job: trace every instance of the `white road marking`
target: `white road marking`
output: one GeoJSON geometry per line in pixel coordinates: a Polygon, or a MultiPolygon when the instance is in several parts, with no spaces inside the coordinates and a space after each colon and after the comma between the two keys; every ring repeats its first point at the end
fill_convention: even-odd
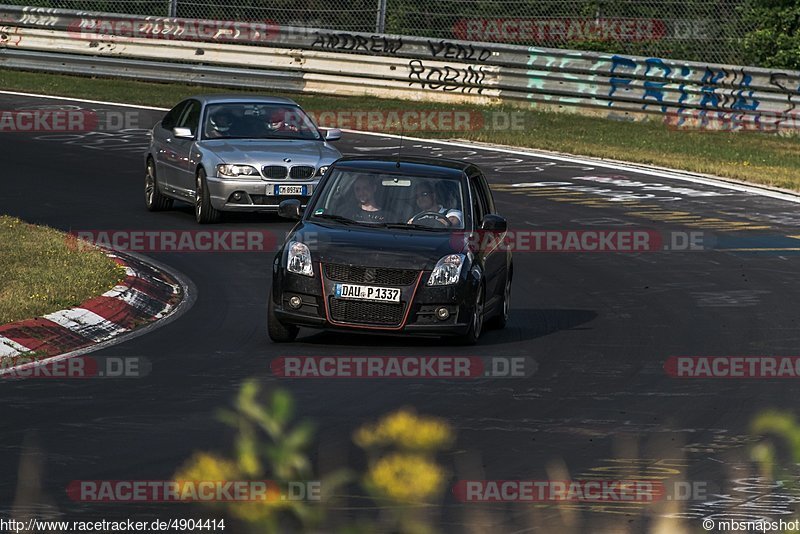
{"type": "Polygon", "coordinates": [[[104,341],[119,334],[129,330],[104,318],[91,311],[81,308],[75,308],[68,310],[63,310],[49,314],[43,317],[78,334],[88,338],[96,342],[104,341]]]}

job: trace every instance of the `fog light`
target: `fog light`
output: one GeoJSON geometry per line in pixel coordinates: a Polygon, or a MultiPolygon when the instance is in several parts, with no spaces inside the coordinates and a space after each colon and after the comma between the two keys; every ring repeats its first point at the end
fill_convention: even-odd
{"type": "Polygon", "coordinates": [[[300,297],[296,296],[292,296],[289,300],[289,304],[292,308],[296,309],[300,308],[302,304],[302,300],[300,297]]]}
{"type": "Polygon", "coordinates": [[[440,320],[445,320],[449,318],[450,314],[449,310],[445,307],[440,307],[436,309],[436,317],[440,320]]]}
{"type": "Polygon", "coordinates": [[[233,195],[233,199],[236,201],[240,201],[242,198],[242,193],[238,192],[235,192],[233,195]]]}

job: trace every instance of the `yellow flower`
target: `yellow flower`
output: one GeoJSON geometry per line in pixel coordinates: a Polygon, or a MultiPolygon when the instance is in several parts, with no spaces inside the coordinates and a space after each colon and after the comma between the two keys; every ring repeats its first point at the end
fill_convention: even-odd
{"type": "Polygon", "coordinates": [[[410,450],[434,450],[448,446],[453,441],[453,433],[450,425],[438,418],[417,416],[413,411],[406,409],[389,414],[379,421],[375,427],[364,426],[358,429],[354,436],[354,441],[361,447],[383,446],[393,444],[400,448],[410,450]]]}
{"type": "Polygon", "coordinates": [[[422,456],[414,454],[393,453],[382,458],[371,468],[367,475],[367,485],[373,488],[379,494],[394,500],[403,502],[422,501],[434,496],[441,491],[445,480],[445,474],[441,467],[434,462],[422,456]]]}
{"type": "Polygon", "coordinates": [[[196,454],[174,475],[174,481],[178,483],[183,488],[184,484],[188,482],[193,483],[203,481],[210,481],[221,483],[238,479],[238,471],[234,462],[225,459],[208,453],[201,452],[196,454]]]}
{"type": "MultiPolygon", "coordinates": [[[[235,462],[207,453],[201,452],[196,454],[172,477],[183,489],[186,483],[213,482],[221,485],[227,482],[236,482],[242,480],[247,480],[238,469],[235,462]]],[[[225,506],[236,516],[249,521],[256,521],[266,517],[289,504],[281,498],[281,491],[277,484],[267,481],[267,490],[263,497],[256,500],[240,501],[214,502],[210,501],[205,504],[213,506],[225,506]]]]}

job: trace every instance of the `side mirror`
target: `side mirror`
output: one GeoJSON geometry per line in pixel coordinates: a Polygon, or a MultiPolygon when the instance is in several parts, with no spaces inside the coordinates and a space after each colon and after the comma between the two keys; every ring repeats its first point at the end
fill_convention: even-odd
{"type": "Polygon", "coordinates": [[[278,211],[279,216],[285,218],[295,220],[299,220],[301,216],[301,204],[299,200],[295,199],[288,199],[283,201],[279,204],[278,211]]]}
{"type": "Polygon", "coordinates": [[[336,141],[341,139],[342,135],[342,131],[338,128],[331,128],[326,131],[325,138],[326,141],[336,141]]]}
{"type": "Polygon", "coordinates": [[[489,214],[485,216],[480,229],[484,231],[498,233],[502,233],[506,232],[508,227],[506,219],[498,215],[493,214],[489,214]]]}
{"type": "Polygon", "coordinates": [[[172,131],[175,138],[184,139],[193,139],[194,135],[191,130],[192,129],[187,128],[175,127],[172,131]]]}

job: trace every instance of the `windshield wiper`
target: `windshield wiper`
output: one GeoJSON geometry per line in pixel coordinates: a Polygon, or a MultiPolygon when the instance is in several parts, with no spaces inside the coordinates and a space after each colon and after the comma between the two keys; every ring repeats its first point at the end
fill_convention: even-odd
{"type": "Polygon", "coordinates": [[[324,214],[318,214],[314,215],[314,218],[319,218],[333,220],[345,224],[351,224],[355,225],[359,224],[358,222],[343,216],[336,214],[328,214],[322,213],[324,214]]]}
{"type": "Polygon", "coordinates": [[[447,227],[438,228],[416,224],[396,223],[383,223],[382,226],[391,229],[410,229],[428,231],[433,231],[438,232],[443,230],[447,230],[447,227]]]}

